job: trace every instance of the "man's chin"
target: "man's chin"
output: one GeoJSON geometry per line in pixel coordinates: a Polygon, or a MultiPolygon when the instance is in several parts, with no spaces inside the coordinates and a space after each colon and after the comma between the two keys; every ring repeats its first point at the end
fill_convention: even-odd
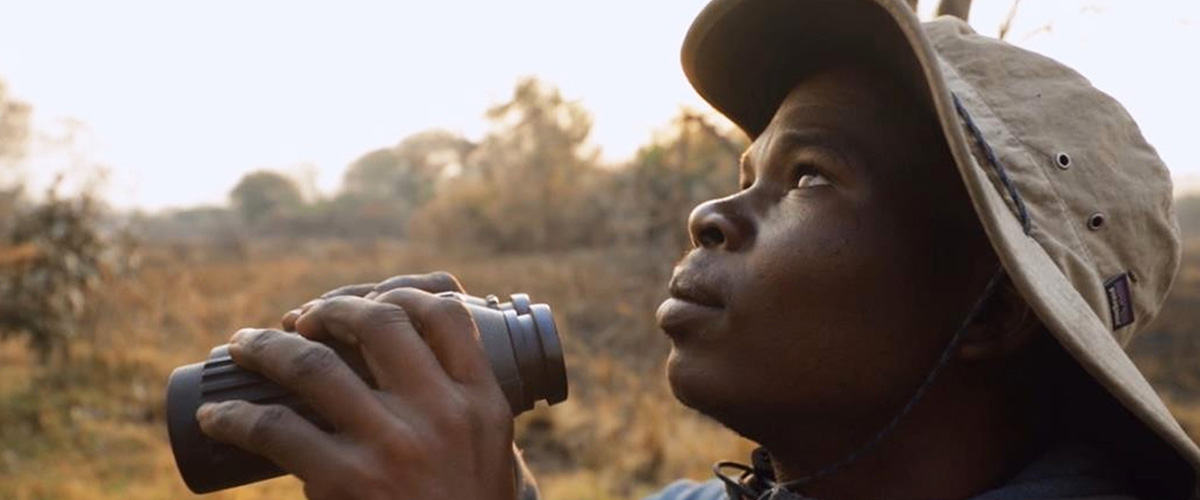
{"type": "Polygon", "coordinates": [[[686,406],[724,424],[724,419],[734,413],[733,409],[740,406],[735,392],[727,388],[728,379],[720,376],[720,371],[693,363],[693,360],[673,349],[667,363],[667,377],[670,388],[676,399],[686,406]]]}
{"type": "Polygon", "coordinates": [[[770,407],[770,402],[759,400],[754,393],[736,385],[736,381],[729,371],[673,348],[667,363],[667,376],[670,388],[676,399],[686,406],[715,421],[741,436],[755,442],[762,443],[769,429],[778,428],[780,423],[775,410],[770,407]]]}

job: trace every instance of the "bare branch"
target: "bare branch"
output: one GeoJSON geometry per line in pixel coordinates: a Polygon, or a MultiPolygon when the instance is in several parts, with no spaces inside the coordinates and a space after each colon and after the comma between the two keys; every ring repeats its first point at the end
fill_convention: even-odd
{"type": "Polygon", "coordinates": [[[966,21],[968,18],[972,0],[942,0],[939,5],[936,13],[938,16],[947,15],[953,16],[966,21]]]}
{"type": "Polygon", "coordinates": [[[1005,19],[1001,25],[999,30],[998,37],[1002,40],[1006,38],[1010,31],[1014,19],[1017,13],[1020,2],[1020,0],[1014,0],[1014,1],[1005,19]]]}

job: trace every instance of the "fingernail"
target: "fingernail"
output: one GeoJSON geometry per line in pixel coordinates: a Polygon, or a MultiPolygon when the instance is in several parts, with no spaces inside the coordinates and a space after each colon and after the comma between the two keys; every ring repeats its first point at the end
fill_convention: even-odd
{"type": "Polygon", "coordinates": [[[234,344],[242,344],[249,340],[252,336],[258,333],[260,331],[258,329],[248,328],[243,328],[235,333],[231,338],[230,342],[234,344]]]}
{"type": "Polygon", "coordinates": [[[201,422],[205,422],[209,417],[216,407],[216,403],[209,402],[201,405],[196,412],[196,416],[197,420],[201,422]]]}

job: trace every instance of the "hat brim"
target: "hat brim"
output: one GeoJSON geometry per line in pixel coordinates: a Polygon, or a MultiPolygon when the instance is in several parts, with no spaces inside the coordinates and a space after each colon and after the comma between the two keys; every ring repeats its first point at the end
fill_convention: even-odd
{"type": "MultiPolygon", "coordinates": [[[[866,54],[893,67],[899,81],[915,82],[934,109],[974,207],[996,253],[1015,286],[1061,345],[1106,391],[1196,469],[1200,471],[1200,452],[1108,329],[1036,239],[1028,235],[975,156],[954,106],[952,90],[974,114],[988,112],[979,98],[951,67],[940,62],[917,17],[902,0],[715,0],[694,21],[683,44],[682,59],[684,71],[698,93],[753,138],[762,133],[787,93],[805,74],[866,54]]],[[[978,120],[997,119],[986,115],[978,120]]]]}

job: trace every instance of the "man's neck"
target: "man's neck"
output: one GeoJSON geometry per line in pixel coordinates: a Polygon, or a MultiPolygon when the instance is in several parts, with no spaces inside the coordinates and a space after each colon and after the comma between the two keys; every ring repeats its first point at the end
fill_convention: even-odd
{"type": "Polygon", "coordinates": [[[826,500],[872,500],[965,499],[1000,484],[1029,459],[1032,446],[1030,435],[1015,419],[1009,403],[988,391],[972,391],[949,382],[934,388],[892,432],[882,438],[872,450],[860,450],[879,430],[839,436],[833,431],[816,436],[811,432],[761,443],[770,451],[778,483],[807,476],[858,451],[866,451],[860,458],[831,474],[794,489],[806,496],[826,500]]]}

